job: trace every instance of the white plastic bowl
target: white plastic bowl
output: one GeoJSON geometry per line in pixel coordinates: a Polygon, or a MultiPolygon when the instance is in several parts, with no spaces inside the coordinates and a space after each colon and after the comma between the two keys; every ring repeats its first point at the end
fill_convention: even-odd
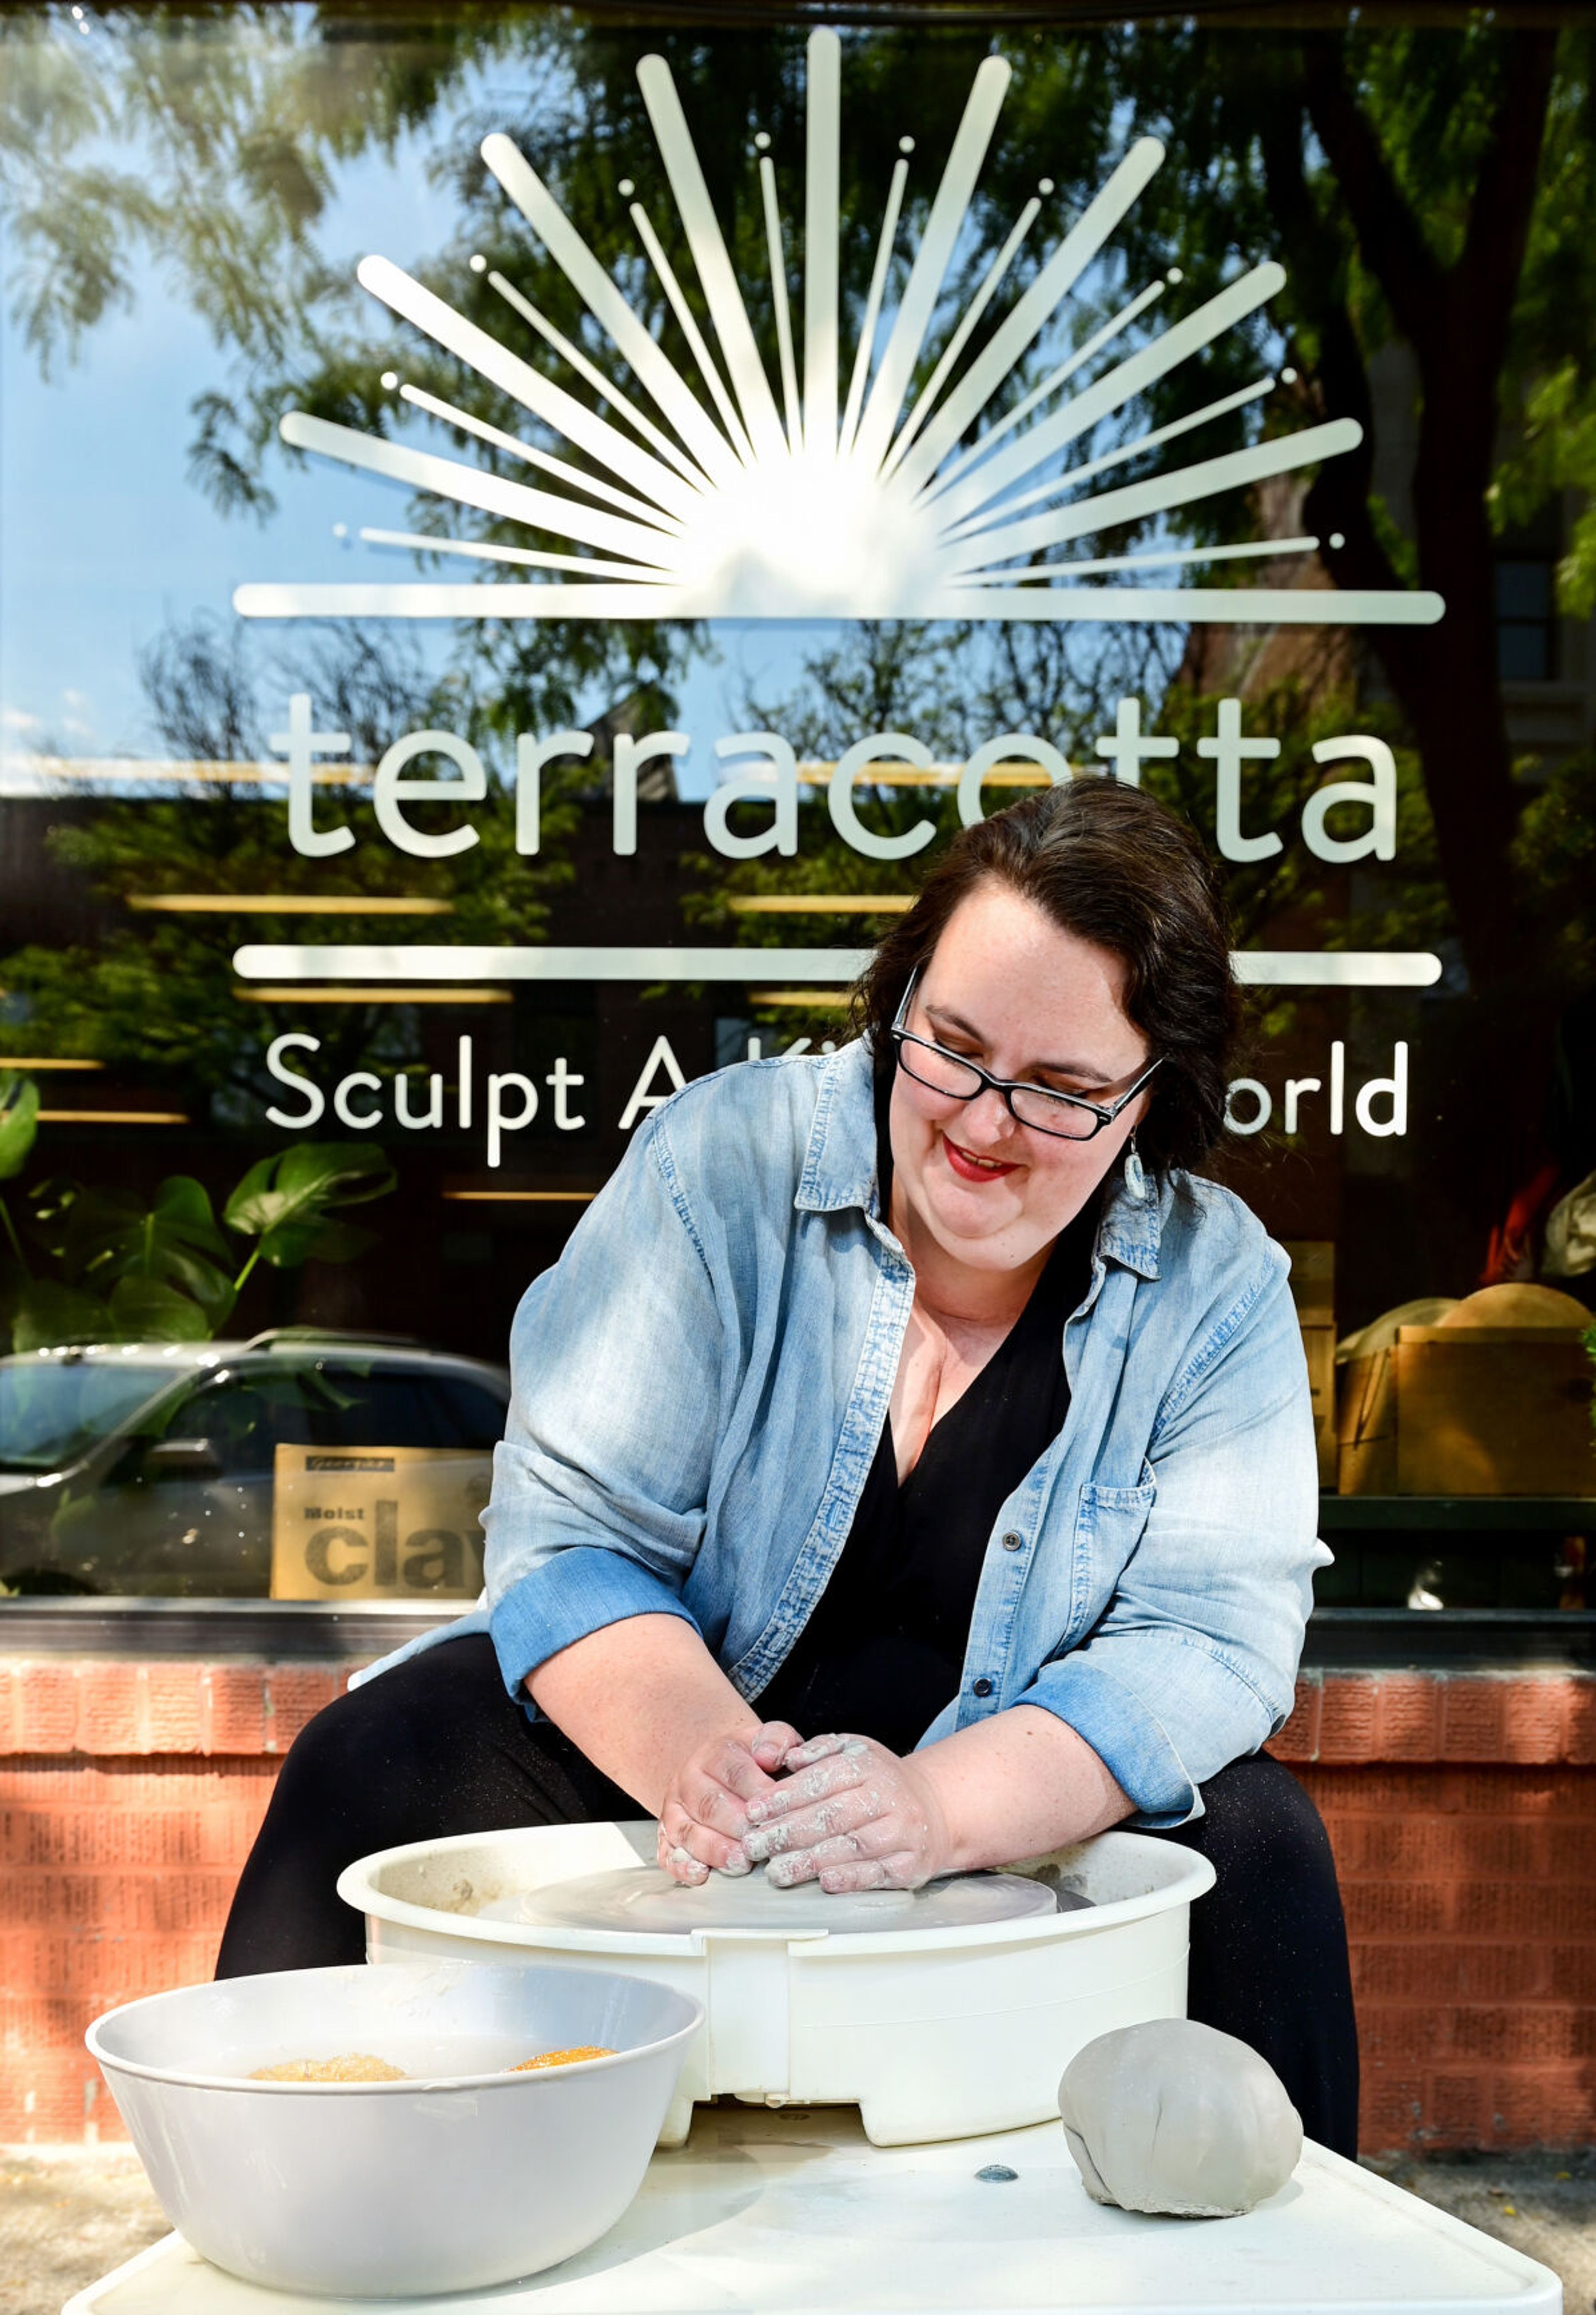
{"type": "Polygon", "coordinates": [[[916,2143],[1006,2130],[1057,2117],[1057,2083],[1067,2063],[1085,2044],[1116,2027],[1185,2014],[1189,1911],[1216,1878],[1206,1858],[1171,1841],[1121,1831],[1011,1867],[1087,1898],[1088,1909],[953,1929],[833,1935],[821,1929],[696,1931],[687,1936],[589,1930],[483,1917],[481,1909],[595,1872],[648,1865],[655,1855],[657,1827],[643,1820],[451,1837],[378,1852],[344,1869],[338,1893],[366,1915],[368,1960],[410,1965],[425,1956],[499,1962],[517,1950],[546,1967],[634,1969],[703,2001],[710,2023],[691,2050],[661,2137],[666,2146],[686,2142],[694,2102],[726,2093],[766,2103],[857,2104],[866,2134],[877,2145],[916,2143]]]}
{"type": "Polygon", "coordinates": [[[168,2219],[206,2259],[249,2281],[286,2291],[359,2297],[417,2296],[480,2289],[535,2274],[585,2248],[616,2222],[636,2195],[704,2011],[696,2000],[643,1977],[532,1966],[439,1963],[378,1969],[359,1965],[278,1973],[182,1989],[126,2004],[97,2020],[86,2036],[168,2219]],[[247,2079],[256,2067],[359,2053],[386,2059],[412,2079],[374,2084],[262,2083],[247,2079]],[[507,2071],[530,2054],[576,2045],[603,2045],[616,2055],[531,2072],[507,2071]]]}

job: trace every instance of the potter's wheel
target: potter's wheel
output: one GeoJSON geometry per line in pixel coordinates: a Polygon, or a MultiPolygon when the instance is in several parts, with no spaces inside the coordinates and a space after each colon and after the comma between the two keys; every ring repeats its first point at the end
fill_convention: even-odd
{"type": "Polygon", "coordinates": [[[664,2135],[671,2145],[686,2140],[695,2103],[728,2096],[761,2102],[854,2105],[876,2144],[918,2143],[1056,2118],[1059,2077],[1077,2049],[1111,2028],[1184,2010],[1188,1905],[1214,1878],[1207,1861],[1161,1838],[1117,1832],[1005,1871],[946,1876],[922,1890],[827,1894],[812,1883],[781,1888],[762,1870],[684,1887],[656,1865],[659,1826],[651,1819],[451,1836],[387,1851],[344,1868],[339,1894],[365,1915],[372,1962],[435,1956],[536,1962],[539,1967],[646,1976],[703,2002],[707,2023],[689,2053],[664,2135]]]}
{"type": "MultiPolygon", "coordinates": [[[[762,1870],[741,1877],[715,1874],[696,1887],[678,1884],[656,1867],[644,1866],[587,1875],[488,1902],[478,1909],[478,1918],[585,1931],[687,1936],[705,1930],[825,1932],[834,1935],[957,1929],[1055,1913],[1060,1909],[1060,1893],[1033,1880],[1006,1873],[950,1876],[917,1891],[874,1891],[827,1894],[813,1881],[790,1888],[773,1884],[762,1870]]],[[[1064,1904],[1090,1902],[1066,1897],[1064,1904]]]]}

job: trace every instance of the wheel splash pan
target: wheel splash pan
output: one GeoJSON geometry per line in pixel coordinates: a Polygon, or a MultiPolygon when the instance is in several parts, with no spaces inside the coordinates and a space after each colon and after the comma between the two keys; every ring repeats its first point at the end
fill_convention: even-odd
{"type": "Polygon", "coordinates": [[[677,1933],[588,1929],[501,1916],[536,1912],[538,1892],[621,1868],[652,1870],[658,1831],[651,1820],[454,1836],[383,1851],[355,1863],[339,1878],[339,1894],[366,1917],[368,1959],[378,1964],[440,1956],[621,1970],[671,1985],[705,2003],[706,2025],[688,2059],[660,2142],[684,2143],[694,2102],[728,2094],[759,2104],[856,2104],[867,2135],[877,2145],[926,2142],[1015,2128],[1056,2117],[1058,2080],[1076,2052],[1104,2031],[1184,2011],[1190,1906],[1215,1880],[1208,1860],[1168,1840],[1121,1831],[1006,1868],[1075,1902],[1073,1908],[936,1928],[702,1927],[677,1933]]]}

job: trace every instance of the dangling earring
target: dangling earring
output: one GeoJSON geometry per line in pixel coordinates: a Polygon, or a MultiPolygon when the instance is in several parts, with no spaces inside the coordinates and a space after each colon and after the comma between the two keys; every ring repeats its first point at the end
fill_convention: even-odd
{"type": "Polygon", "coordinates": [[[1139,1156],[1137,1144],[1137,1131],[1133,1128],[1126,1147],[1124,1164],[1124,1177],[1127,1190],[1131,1197],[1139,1202],[1145,1197],[1147,1187],[1147,1177],[1139,1156]]]}

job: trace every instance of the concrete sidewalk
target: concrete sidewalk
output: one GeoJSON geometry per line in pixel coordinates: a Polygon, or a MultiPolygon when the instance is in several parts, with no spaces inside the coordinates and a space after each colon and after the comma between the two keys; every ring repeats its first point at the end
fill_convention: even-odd
{"type": "MultiPolygon", "coordinates": [[[[75,2293],[169,2230],[131,2150],[120,2145],[89,2149],[0,2149],[0,2315],[53,2315],[75,2293]]],[[[1596,2315],[1596,2149],[1573,2155],[1456,2156],[1419,2162],[1407,2158],[1385,2158],[1371,2164],[1380,2174],[1553,2268],[1565,2283],[1565,2315],[1596,2315]]]]}
{"type": "Polygon", "coordinates": [[[1596,2308],[1596,2148],[1570,2154],[1453,2154],[1422,2160],[1407,2157],[1375,2158],[1368,2165],[1379,2174],[1551,2268],[1563,2281],[1565,2315],[1592,2315],[1596,2308]]]}
{"type": "Polygon", "coordinates": [[[0,2315],[58,2315],[66,2300],[170,2230],[131,2147],[119,2146],[43,2151],[14,2147],[0,2150],[0,2315]]]}

